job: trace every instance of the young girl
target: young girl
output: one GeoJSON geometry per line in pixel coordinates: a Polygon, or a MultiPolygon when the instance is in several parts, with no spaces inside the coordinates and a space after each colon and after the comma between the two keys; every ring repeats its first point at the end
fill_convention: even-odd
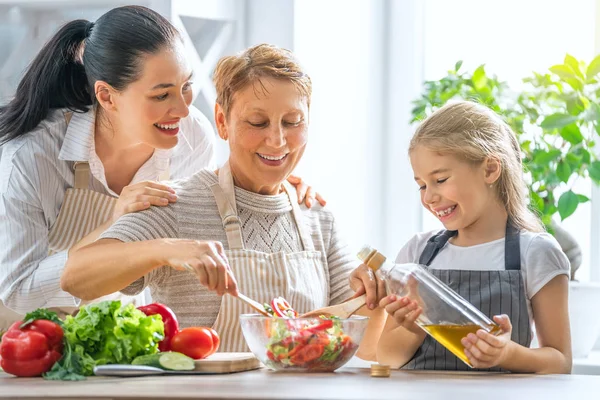
{"type": "MultiPolygon", "coordinates": [[[[554,238],[545,232],[537,217],[528,208],[524,188],[520,150],[515,134],[495,113],[483,106],[468,101],[447,105],[431,115],[418,129],[410,143],[409,155],[423,206],[441,221],[446,230],[415,235],[399,252],[396,262],[426,264],[434,274],[496,322],[502,328],[503,334],[494,336],[481,330],[462,339],[466,355],[475,368],[530,373],[570,373],[572,362],[567,298],[568,294],[569,262],[554,238]],[[534,317],[540,348],[529,348],[534,317]]],[[[468,366],[419,328],[414,322],[422,311],[415,301],[391,295],[380,301],[390,317],[378,345],[378,362],[408,369],[469,370],[468,366]]]]}

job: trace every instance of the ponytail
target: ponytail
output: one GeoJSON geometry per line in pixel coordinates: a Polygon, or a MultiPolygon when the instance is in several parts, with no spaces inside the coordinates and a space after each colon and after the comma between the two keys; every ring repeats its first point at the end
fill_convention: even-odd
{"type": "Polygon", "coordinates": [[[0,145],[21,136],[35,128],[40,122],[46,118],[50,110],[56,108],[68,108],[74,111],[86,112],[92,103],[88,82],[83,65],[78,59],[81,52],[81,47],[93,24],[85,20],[75,20],[64,25],[44,46],[29,66],[16,91],[15,97],[6,105],[0,107],[0,145]]]}
{"type": "Polygon", "coordinates": [[[96,81],[104,81],[120,92],[141,76],[144,57],[149,54],[155,54],[165,47],[172,46],[176,40],[182,40],[179,32],[169,21],[156,12],[143,6],[124,6],[110,10],[93,23],[83,20],[75,20],[64,25],[41,50],[29,67],[19,85],[13,100],[5,106],[0,107],[0,145],[25,134],[35,128],[48,114],[51,109],[64,108],[80,112],[87,112],[95,99],[93,89],[96,81]]]}

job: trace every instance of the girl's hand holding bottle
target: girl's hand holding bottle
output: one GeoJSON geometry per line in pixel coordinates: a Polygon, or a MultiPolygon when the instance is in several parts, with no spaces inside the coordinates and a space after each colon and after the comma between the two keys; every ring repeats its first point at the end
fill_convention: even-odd
{"type": "Polygon", "coordinates": [[[501,315],[499,316],[494,316],[493,320],[499,325],[503,333],[495,336],[481,329],[476,332],[476,334],[471,333],[466,336],[461,342],[465,348],[464,352],[474,368],[489,368],[499,366],[510,357],[509,354],[514,343],[511,341],[512,325],[507,315],[501,315]]]}

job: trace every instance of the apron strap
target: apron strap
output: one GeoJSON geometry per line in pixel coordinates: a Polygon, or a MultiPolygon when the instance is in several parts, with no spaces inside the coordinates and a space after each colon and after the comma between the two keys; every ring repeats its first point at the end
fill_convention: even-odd
{"type": "MultiPolygon", "coordinates": [[[[505,245],[505,270],[521,270],[520,249],[520,242],[519,231],[515,228],[510,220],[506,224],[505,245]]],[[[449,239],[457,234],[457,231],[442,230],[429,239],[419,259],[419,263],[428,267],[444,246],[445,246],[449,239]]]]}
{"type": "Polygon", "coordinates": [[[241,222],[238,216],[235,201],[235,196],[233,184],[233,180],[228,161],[219,170],[219,182],[210,186],[212,192],[213,192],[226,234],[230,250],[237,249],[245,249],[241,227],[241,222]]]}
{"type": "Polygon", "coordinates": [[[300,237],[304,251],[314,251],[314,244],[310,236],[306,230],[306,226],[304,223],[304,219],[303,214],[297,201],[294,195],[296,192],[290,183],[284,180],[283,186],[287,194],[290,201],[292,207],[292,211],[300,237]]]}
{"type": "Polygon", "coordinates": [[[520,238],[518,228],[517,230],[509,219],[506,226],[505,249],[505,270],[521,270],[520,242],[520,238]]]}
{"type": "Polygon", "coordinates": [[[74,162],[74,168],[75,172],[74,187],[76,189],[88,189],[89,185],[90,167],[88,162],[74,162]]]}
{"type": "Polygon", "coordinates": [[[219,184],[215,183],[210,187],[215,198],[226,234],[230,250],[237,249],[244,249],[244,243],[242,239],[241,222],[225,193],[219,184]]]}
{"type": "Polygon", "coordinates": [[[419,259],[419,264],[429,266],[441,249],[445,246],[449,239],[457,234],[457,231],[442,230],[437,233],[430,238],[429,239],[419,259]]]}

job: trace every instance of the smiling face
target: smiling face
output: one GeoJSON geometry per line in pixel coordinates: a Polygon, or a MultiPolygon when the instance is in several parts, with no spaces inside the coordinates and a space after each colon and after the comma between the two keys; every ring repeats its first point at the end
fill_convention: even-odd
{"type": "Polygon", "coordinates": [[[282,182],[286,180],[301,159],[306,146],[308,135],[308,105],[306,97],[300,94],[296,86],[289,81],[272,78],[262,78],[234,94],[228,117],[218,103],[215,109],[215,118],[219,134],[223,139],[229,141],[230,153],[229,161],[234,179],[237,185],[247,190],[263,194],[275,194],[279,192],[282,182]]]}
{"type": "Polygon", "coordinates": [[[171,148],[177,145],[180,120],[189,114],[189,107],[192,101],[191,74],[191,68],[185,58],[182,44],[178,42],[172,46],[167,47],[157,53],[144,56],[142,63],[140,78],[130,84],[122,91],[113,93],[114,109],[108,113],[113,123],[117,125],[118,134],[122,136],[124,140],[131,144],[145,144],[153,148],[166,149],[171,148]]]}
{"type": "Polygon", "coordinates": [[[414,174],[415,180],[419,186],[422,205],[442,222],[445,228],[449,230],[460,230],[468,228],[489,218],[489,214],[499,209],[495,191],[490,187],[498,178],[500,171],[496,162],[488,159],[480,163],[470,163],[453,155],[444,155],[418,144],[410,153],[410,159],[414,174]]]}

